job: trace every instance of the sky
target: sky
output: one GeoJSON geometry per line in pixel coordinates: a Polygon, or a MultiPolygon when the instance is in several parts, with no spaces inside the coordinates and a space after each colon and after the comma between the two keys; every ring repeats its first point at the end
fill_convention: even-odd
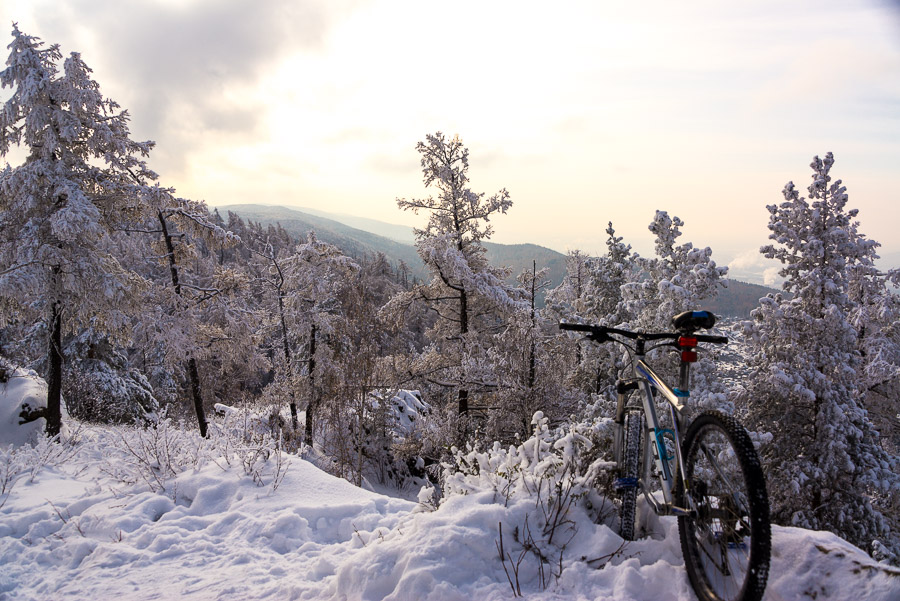
{"type": "Polygon", "coordinates": [[[782,201],[781,191],[788,180],[806,188],[813,156],[835,153],[834,176],[844,181],[865,235],[882,243],[885,260],[900,266],[900,188],[894,180],[900,173],[900,0],[759,0],[748,2],[646,0],[637,4],[595,0],[582,2],[367,0],[3,0],[0,22],[82,55],[105,94],[130,111],[133,138],[158,143],[149,161],[163,184],[212,206],[249,203],[304,207],[420,226],[427,218],[398,210],[396,198],[427,198],[415,145],[429,133],[458,134],[470,151],[471,189],[490,195],[506,187],[514,203],[508,214],[493,218],[496,243],[538,243],[560,251],[604,252],[607,222],[641,254],[652,254],[652,238],[647,227],[658,209],[684,220],[682,241],[713,248],[713,258],[737,272],[770,269],[757,250],[767,242],[768,205],[782,201]]]}

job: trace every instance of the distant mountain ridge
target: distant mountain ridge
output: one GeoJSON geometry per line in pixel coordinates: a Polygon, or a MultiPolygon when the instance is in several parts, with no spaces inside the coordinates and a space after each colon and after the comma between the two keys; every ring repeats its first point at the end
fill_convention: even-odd
{"type": "MultiPolygon", "coordinates": [[[[415,248],[412,228],[371,219],[330,213],[313,209],[295,209],[278,206],[247,204],[216,206],[224,218],[229,210],[244,219],[267,225],[278,223],[293,236],[303,239],[311,229],[319,239],[339,247],[349,256],[361,257],[367,254],[382,253],[395,265],[403,261],[415,277],[426,278],[426,270],[415,248]]],[[[565,276],[566,255],[535,244],[500,244],[484,241],[488,258],[495,267],[509,267],[511,280],[524,270],[531,270],[536,262],[536,269],[548,268],[549,289],[558,286],[565,276]]],[[[759,285],[729,279],[715,299],[703,303],[703,307],[723,316],[748,317],[751,310],[759,305],[758,299],[775,290],[759,285]]]]}
{"type": "MultiPolygon", "coordinates": [[[[368,253],[382,252],[392,263],[397,264],[402,260],[409,268],[411,273],[421,278],[426,275],[425,267],[415,248],[412,228],[365,218],[347,219],[357,225],[370,227],[381,232],[391,233],[399,238],[404,236],[403,230],[407,230],[409,242],[402,242],[379,233],[374,233],[338,220],[345,217],[320,211],[315,215],[301,210],[276,206],[241,204],[216,207],[220,212],[233,212],[243,219],[261,223],[265,225],[279,223],[293,236],[304,238],[309,230],[314,230],[319,239],[339,247],[350,256],[360,257],[368,253]]],[[[539,270],[546,266],[549,270],[547,278],[553,287],[560,284],[565,274],[565,255],[553,250],[533,244],[504,245],[485,241],[484,245],[492,265],[510,267],[512,278],[526,269],[531,270],[535,261],[539,270]]]]}
{"type": "MultiPolygon", "coordinates": [[[[260,223],[265,225],[279,223],[293,236],[304,239],[309,231],[314,231],[320,240],[339,247],[343,252],[352,257],[361,257],[367,254],[382,252],[395,265],[402,260],[409,268],[412,274],[423,278],[425,270],[413,244],[400,242],[378,234],[351,226],[328,217],[307,213],[299,210],[276,206],[248,204],[239,204],[216,207],[221,213],[232,212],[244,219],[260,223]]],[[[375,220],[364,220],[364,222],[375,222],[375,220]]]]}
{"type": "Polygon", "coordinates": [[[395,241],[403,243],[414,244],[415,236],[412,227],[389,223],[378,220],[345,214],[338,214],[300,206],[296,211],[338,222],[356,229],[376,234],[395,241]]]}

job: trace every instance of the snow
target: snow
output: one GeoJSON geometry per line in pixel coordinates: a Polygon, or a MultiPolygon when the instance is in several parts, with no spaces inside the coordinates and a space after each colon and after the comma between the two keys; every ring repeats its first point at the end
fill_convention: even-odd
{"type": "Polygon", "coordinates": [[[20,445],[36,441],[37,436],[44,430],[46,421],[42,418],[26,424],[20,424],[20,413],[25,409],[39,409],[47,406],[47,384],[35,372],[21,368],[14,368],[7,364],[0,362],[0,423],[0,445],[20,445]]]}
{"type": "Polygon", "coordinates": [[[104,475],[101,443],[109,443],[108,433],[100,432],[97,443],[85,442],[81,455],[60,465],[46,468],[31,482],[27,474],[15,485],[0,512],[0,562],[6,567],[0,579],[0,599],[108,599],[119,597],[130,599],[266,599],[319,598],[333,579],[334,570],[345,563],[371,538],[391,530],[414,509],[416,504],[363,491],[294,457],[278,489],[260,487],[237,466],[213,463],[179,474],[168,491],[151,491],[145,486],[130,486],[104,475]]]}
{"type": "MultiPolygon", "coordinates": [[[[638,525],[644,538],[625,544],[602,516],[598,521],[583,509],[572,510],[553,547],[540,539],[543,549],[564,549],[563,557],[543,566],[520,542],[533,533],[539,539],[540,508],[526,490],[541,478],[564,478],[576,447],[590,444],[574,430],[554,443],[542,414],[535,414],[536,435],[517,448],[471,451],[458,457],[481,467],[447,478],[444,498],[437,504],[427,488],[418,495],[419,503],[364,490],[322,471],[304,458],[276,450],[272,439],[215,424],[210,439],[201,439],[191,427],[162,420],[153,428],[85,425],[72,421],[62,443],[52,442],[4,418],[0,438],[0,601],[58,599],[101,601],[106,599],[271,600],[428,600],[513,599],[515,588],[525,599],[563,599],[680,601],[695,599],[684,568],[675,518],[654,516],[639,502],[638,525]],[[512,472],[538,478],[518,481],[514,489],[490,485],[510,481],[512,472]]],[[[771,570],[765,600],[782,601],[808,598],[865,601],[900,599],[900,570],[883,564],[831,533],[774,526],[771,570]]],[[[46,386],[34,374],[19,370],[0,390],[1,416],[17,413],[25,399],[38,404],[46,386]]],[[[404,393],[395,398],[412,415],[424,407],[416,394],[404,393]]],[[[603,499],[594,492],[594,507],[603,499]]]]}
{"type": "MultiPolygon", "coordinates": [[[[513,599],[513,594],[504,566],[515,582],[511,564],[499,561],[500,523],[507,552],[517,559],[513,541],[515,525],[524,526],[535,504],[516,496],[507,506],[488,490],[447,496],[435,511],[420,504],[365,491],[320,470],[298,456],[279,456],[286,469],[279,480],[273,456],[255,479],[235,461],[222,458],[199,463],[165,482],[165,488],[156,490],[109,468],[123,463],[123,440],[134,440],[136,428],[82,427],[73,444],[39,443],[34,447],[8,447],[0,453],[0,466],[19,465],[0,500],[0,600],[81,599],[93,601],[107,599],[408,599],[426,600],[513,599]]],[[[526,554],[518,570],[522,596],[533,599],[627,599],[681,600],[694,599],[683,565],[674,518],[647,520],[649,536],[621,547],[623,540],[608,527],[578,517],[561,574],[542,585],[535,557],[526,554]]],[[[829,533],[775,527],[768,600],[823,599],[887,600],[900,598],[900,570],[875,562],[862,551],[829,533]]]]}

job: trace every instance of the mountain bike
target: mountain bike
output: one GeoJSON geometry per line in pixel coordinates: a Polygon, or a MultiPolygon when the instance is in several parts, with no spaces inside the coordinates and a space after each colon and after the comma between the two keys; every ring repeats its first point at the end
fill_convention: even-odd
{"type": "Polygon", "coordinates": [[[765,479],[757,453],[746,430],[735,418],[718,411],[704,411],[689,421],[684,412],[690,397],[690,368],[697,360],[698,343],[725,344],[728,337],[695,333],[714,327],[717,318],[709,311],[688,311],[672,317],[673,332],[644,333],[588,324],[560,323],[559,329],[586,333],[585,339],[599,343],[616,342],[624,346],[630,361],[630,375],[616,382],[617,405],[615,418],[614,457],[618,472],[615,484],[621,499],[621,537],[634,540],[637,495],[639,490],[655,514],[676,516],[683,556],[691,585],[701,601],[759,601],[765,591],[771,551],[769,508],[765,479]],[[646,361],[648,352],[669,345],[681,353],[678,385],[670,388],[646,361]],[[665,400],[669,416],[664,426],[657,411],[658,396],[665,400]]]}

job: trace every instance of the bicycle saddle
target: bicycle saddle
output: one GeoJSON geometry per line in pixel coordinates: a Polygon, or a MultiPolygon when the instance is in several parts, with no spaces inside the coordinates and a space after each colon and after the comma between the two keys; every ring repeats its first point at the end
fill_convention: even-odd
{"type": "Polygon", "coordinates": [[[693,332],[700,329],[708,329],[713,327],[716,322],[716,318],[714,314],[708,311],[687,311],[677,315],[672,318],[673,327],[678,331],[683,332],[693,332]]]}

